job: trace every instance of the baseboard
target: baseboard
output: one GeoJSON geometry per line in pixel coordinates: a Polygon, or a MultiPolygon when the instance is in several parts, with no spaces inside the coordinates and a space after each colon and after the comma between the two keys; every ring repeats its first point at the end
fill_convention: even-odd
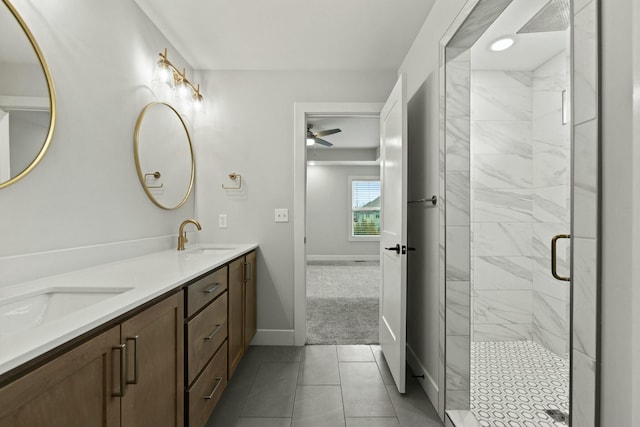
{"type": "Polygon", "coordinates": [[[274,346],[294,346],[294,330],[284,330],[262,329],[258,329],[255,336],[252,341],[250,345],[263,346],[269,345],[274,346]]]}
{"type": "Polygon", "coordinates": [[[307,255],[307,261],[380,261],[380,256],[378,255],[307,255]]]}
{"type": "Polygon", "coordinates": [[[434,407],[437,408],[439,399],[439,387],[437,383],[422,364],[411,347],[408,343],[406,347],[407,351],[407,362],[415,375],[424,375],[424,379],[418,378],[418,381],[434,407]]]}

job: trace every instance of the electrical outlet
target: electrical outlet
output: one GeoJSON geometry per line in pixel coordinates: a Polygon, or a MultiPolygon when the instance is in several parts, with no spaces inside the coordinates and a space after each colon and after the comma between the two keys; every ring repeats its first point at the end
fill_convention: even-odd
{"type": "Polygon", "coordinates": [[[275,209],[275,222],[287,222],[289,221],[288,216],[288,209],[275,209]]]}
{"type": "Polygon", "coordinates": [[[218,218],[218,224],[219,228],[227,228],[227,215],[225,214],[220,214],[218,218]]]}

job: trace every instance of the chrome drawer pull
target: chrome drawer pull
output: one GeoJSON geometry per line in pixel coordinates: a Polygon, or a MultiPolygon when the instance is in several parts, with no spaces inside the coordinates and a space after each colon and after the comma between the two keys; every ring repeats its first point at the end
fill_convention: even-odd
{"type": "Polygon", "coordinates": [[[220,283],[217,283],[212,287],[203,291],[206,294],[210,294],[214,292],[220,285],[220,283]]]}
{"type": "Polygon", "coordinates": [[[207,340],[210,340],[216,335],[223,325],[224,324],[218,324],[217,326],[216,324],[216,329],[208,336],[203,339],[207,340]]]}
{"type": "Polygon", "coordinates": [[[222,377],[216,377],[217,382],[213,390],[209,395],[205,396],[204,397],[205,400],[209,400],[213,398],[213,397],[216,392],[222,381],[222,377]]]}

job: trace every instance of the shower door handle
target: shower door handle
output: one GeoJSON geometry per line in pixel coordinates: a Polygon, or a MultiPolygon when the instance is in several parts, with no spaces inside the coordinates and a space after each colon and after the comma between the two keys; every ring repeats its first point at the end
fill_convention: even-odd
{"type": "Polygon", "coordinates": [[[553,237],[551,241],[551,271],[554,278],[558,280],[565,281],[571,281],[570,277],[566,277],[558,275],[557,270],[557,241],[560,239],[569,239],[572,237],[568,234],[558,234],[553,237]]]}

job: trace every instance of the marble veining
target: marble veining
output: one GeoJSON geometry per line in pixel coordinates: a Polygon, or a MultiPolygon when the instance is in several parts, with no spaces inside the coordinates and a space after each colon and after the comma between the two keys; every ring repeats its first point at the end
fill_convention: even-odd
{"type": "Polygon", "coordinates": [[[474,324],[492,324],[509,323],[524,324],[531,323],[532,319],[532,295],[530,291],[522,290],[473,290],[474,306],[474,324]]]}
{"type": "Polygon", "coordinates": [[[492,222],[531,223],[533,216],[533,201],[531,191],[527,189],[492,189],[480,187],[478,188],[473,188],[471,192],[474,206],[473,211],[473,222],[492,222]]]}
{"type": "Polygon", "coordinates": [[[597,254],[596,241],[592,239],[575,238],[574,243],[574,280],[573,284],[574,296],[574,308],[573,341],[574,349],[593,359],[596,358],[596,348],[597,290],[597,268],[596,264],[597,254]]]}
{"type": "Polygon", "coordinates": [[[476,120],[507,120],[522,121],[531,120],[532,114],[532,93],[530,88],[524,87],[477,87],[472,91],[471,100],[471,111],[476,120]]]}
{"type": "Polygon", "coordinates": [[[471,136],[473,143],[471,146],[472,154],[514,154],[523,156],[532,155],[532,127],[531,122],[526,120],[522,121],[474,120],[471,124],[471,136]]]}
{"type": "Polygon", "coordinates": [[[470,306],[469,281],[464,282],[450,282],[447,284],[446,301],[446,333],[450,336],[456,335],[469,336],[470,320],[470,306]]]}
{"type": "Polygon", "coordinates": [[[473,342],[496,342],[527,341],[532,339],[532,328],[530,323],[523,324],[507,323],[501,323],[497,324],[478,324],[474,325],[473,338],[473,342]]]}
{"type": "Polygon", "coordinates": [[[473,170],[474,178],[472,184],[474,188],[531,188],[533,177],[533,168],[531,156],[525,156],[509,154],[502,155],[476,155],[473,159],[473,170]]]}
{"type": "Polygon", "coordinates": [[[597,2],[592,1],[574,15],[574,71],[573,75],[574,93],[574,116],[575,124],[579,124],[592,119],[596,117],[597,109],[597,59],[598,55],[596,18],[597,2]]]}
{"type": "Polygon", "coordinates": [[[531,289],[533,280],[532,265],[532,258],[515,256],[511,257],[495,256],[477,256],[473,258],[474,285],[474,289],[484,289],[488,290],[507,289],[531,289]]]}
{"type": "Polygon", "coordinates": [[[531,224],[521,223],[475,223],[473,232],[474,240],[473,244],[475,256],[532,256],[532,228],[531,224]]]}

